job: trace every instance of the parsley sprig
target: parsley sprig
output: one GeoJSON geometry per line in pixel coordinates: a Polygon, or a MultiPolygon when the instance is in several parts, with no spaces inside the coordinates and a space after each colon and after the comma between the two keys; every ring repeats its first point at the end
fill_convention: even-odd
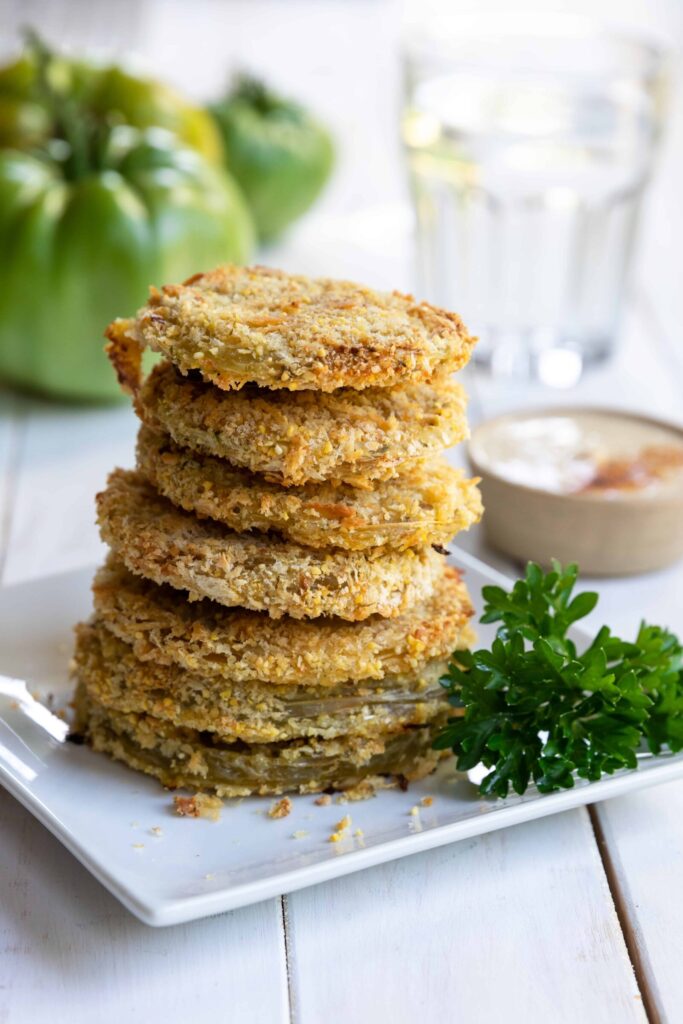
{"type": "Polygon", "coordinates": [[[435,742],[437,749],[454,749],[459,770],[466,771],[480,764],[491,769],[480,784],[481,794],[505,797],[511,788],[521,795],[533,781],[542,794],[573,786],[576,776],[593,781],[622,768],[637,768],[637,750],[647,748],[654,754],[666,747],[673,752],[683,749],[683,648],[675,635],[660,627],[641,624],[635,643],[620,640],[605,625],[581,654],[567,634],[572,624],[589,614],[599,601],[596,593],[584,592],[572,597],[577,578],[577,566],[555,563],[547,575],[534,562],[528,565],[524,579],[516,582],[510,592],[495,586],[484,587],[485,609],[481,623],[500,623],[492,648],[455,653],[443,682],[451,704],[465,713],[450,720],[435,742]]]}

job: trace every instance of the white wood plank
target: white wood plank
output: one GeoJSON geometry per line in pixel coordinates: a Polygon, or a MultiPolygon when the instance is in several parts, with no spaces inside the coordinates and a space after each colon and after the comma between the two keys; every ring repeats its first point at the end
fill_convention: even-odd
{"type": "MultiPolygon", "coordinates": [[[[104,1024],[128,1019],[186,1021],[194,1011],[204,1020],[217,1006],[230,1007],[235,1020],[289,1021],[282,915],[279,899],[203,923],[157,932],[138,923],[38,824],[6,794],[0,792],[0,833],[4,838],[0,875],[0,946],[9,952],[0,961],[0,1020],[43,1020],[54,1005],[53,1020],[77,1023],[90,1019],[95,1005],[104,1024]]],[[[132,465],[136,420],[128,408],[93,411],[65,410],[32,402],[27,404],[21,464],[13,469],[16,477],[9,525],[5,583],[97,561],[103,552],[94,521],[94,496],[115,464],[132,465]]]]}
{"type": "Polygon", "coordinates": [[[683,975],[680,964],[680,952],[683,941],[683,926],[681,922],[681,881],[683,877],[683,785],[672,783],[661,787],[597,805],[596,814],[606,846],[606,855],[613,871],[613,884],[630,929],[640,965],[639,972],[658,1019],[673,1022],[681,1019],[683,1003],[683,975]]]}
{"type": "Polygon", "coordinates": [[[6,392],[0,390],[0,581],[2,576],[10,530],[11,514],[16,482],[16,471],[21,445],[24,425],[21,410],[20,400],[6,392]]]}
{"type": "MultiPolygon", "coordinates": [[[[611,882],[629,936],[635,946],[640,982],[652,1013],[665,1021],[679,1019],[683,987],[675,952],[683,943],[683,929],[680,900],[676,897],[683,875],[683,784],[675,783],[595,806],[595,816],[604,838],[604,855],[613,868],[611,882]]],[[[640,294],[630,312],[616,362],[586,377],[574,394],[545,395],[543,404],[578,401],[627,408],[683,422],[683,367],[677,323],[674,331],[663,321],[661,303],[640,294]]],[[[683,563],[679,563],[661,571],[628,578],[593,580],[583,576],[582,585],[600,592],[599,606],[584,623],[589,630],[597,630],[604,622],[626,637],[634,636],[641,619],[667,626],[683,637],[683,563]]],[[[506,396],[502,385],[477,379],[477,396],[487,417],[506,407],[526,405],[524,398],[506,396]]],[[[518,568],[486,547],[481,531],[465,540],[466,547],[503,570],[516,574],[518,568]]]]}
{"type": "Polygon", "coordinates": [[[95,562],[101,559],[104,549],[100,541],[95,523],[94,495],[105,484],[107,473],[117,465],[130,466],[134,465],[134,442],[137,420],[128,406],[102,410],[62,408],[32,401],[25,406],[27,420],[23,442],[21,471],[17,479],[17,491],[12,516],[4,578],[5,584],[95,562]]]}
{"type": "Polygon", "coordinates": [[[254,1024],[286,1024],[290,1022],[280,900],[272,900],[241,911],[174,928],[152,929],[140,923],[124,910],[30,814],[0,789],[0,833],[2,840],[0,875],[0,1020],[5,1024],[30,1024],[49,1020],[55,1024],[121,1024],[127,1022],[233,1021],[254,1024]]]}
{"type": "Polygon", "coordinates": [[[419,1020],[488,1021],[501,1020],[531,1024],[606,1024],[645,1020],[645,1015],[585,810],[518,827],[414,857],[291,895],[288,899],[290,969],[295,1013],[303,1023],[331,1020],[413,1022],[419,1020]]]}
{"type": "MultiPolygon", "coordinates": [[[[683,877],[683,784],[672,784],[596,805],[594,812],[614,895],[618,902],[651,1020],[678,1020],[683,999],[683,982],[676,954],[683,942],[683,925],[681,921],[680,884],[683,877]]],[[[641,296],[634,322],[633,338],[640,337],[642,354],[630,353],[631,366],[637,374],[641,403],[649,403],[651,412],[682,421],[683,361],[677,320],[671,318],[681,295],[671,293],[664,302],[660,279],[653,298],[641,296]],[[645,345],[655,358],[642,357],[645,345]]],[[[633,635],[641,619],[665,625],[683,637],[683,565],[679,563],[663,571],[623,580],[597,581],[601,597],[599,606],[587,622],[594,628],[606,621],[627,636],[633,635]]],[[[650,260],[648,279],[649,288],[656,280],[650,260]]]]}

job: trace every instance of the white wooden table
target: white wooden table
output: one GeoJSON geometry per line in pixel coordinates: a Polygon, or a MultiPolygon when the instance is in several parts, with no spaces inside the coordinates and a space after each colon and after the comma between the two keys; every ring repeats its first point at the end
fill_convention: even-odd
{"type": "MultiPolygon", "coordinates": [[[[218,1021],[253,1024],[444,1021],[602,1024],[683,1019],[683,784],[673,784],[440,849],[206,921],[155,931],[135,921],[23,808],[0,790],[0,1024],[163,1022],[218,1021]]],[[[384,3],[359,4],[353,17],[331,3],[328,10],[345,28],[330,34],[317,4],[268,5],[264,47],[282,79],[313,74],[346,147],[325,220],[310,220],[267,260],[289,268],[358,277],[380,285],[410,285],[405,216],[393,206],[347,217],[360,202],[401,198],[391,149],[380,147],[367,117],[369,72],[342,102],[335,63],[325,64],[334,46],[340,64],[375,45],[375,76],[390,68],[391,24],[384,3]],[[310,15],[320,47],[292,43],[299,61],[277,65],[278,35],[299,38],[297,26],[310,15]],[[370,180],[361,165],[371,150],[376,159],[370,180]]],[[[93,522],[93,496],[112,466],[131,464],[136,423],[130,410],[74,411],[0,393],[0,573],[5,584],[97,561],[103,553],[93,522]]],[[[683,155],[679,120],[662,171],[618,360],[560,396],[469,377],[472,420],[530,402],[583,401],[624,406],[683,418],[683,340],[680,335],[681,298],[673,286],[673,269],[681,264],[676,239],[676,157],[683,155]]],[[[616,630],[633,631],[642,615],[683,632],[683,567],[632,580],[600,582],[602,598],[593,624],[608,620],[616,630]]],[[[680,25],[674,3],[634,3],[625,8],[636,16],[656,8],[656,18],[680,25]]],[[[175,38],[166,21],[156,58],[160,66],[173,64],[175,38]]],[[[255,19],[244,4],[202,3],[197,8],[255,19]]],[[[505,571],[516,570],[485,550],[476,531],[466,539],[467,546],[505,571]]],[[[242,19],[239,40],[255,50],[242,19]]],[[[388,117],[387,91],[375,99],[388,117]]],[[[146,26],[157,4],[144,4],[146,26]]]]}

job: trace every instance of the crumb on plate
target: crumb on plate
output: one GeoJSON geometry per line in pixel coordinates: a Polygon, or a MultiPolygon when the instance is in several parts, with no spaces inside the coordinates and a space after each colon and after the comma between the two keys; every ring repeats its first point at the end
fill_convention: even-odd
{"type": "Polygon", "coordinates": [[[287,797],[283,797],[283,798],[273,803],[268,812],[268,816],[273,819],[283,818],[289,815],[293,807],[292,801],[287,797]]]}
{"type": "Polygon", "coordinates": [[[349,828],[353,822],[349,815],[345,815],[335,826],[335,830],[329,837],[329,842],[338,842],[345,838],[349,828]]]}
{"type": "Polygon", "coordinates": [[[206,818],[215,821],[219,820],[223,803],[219,797],[201,793],[197,793],[190,797],[178,795],[173,796],[174,811],[177,815],[185,817],[206,818]]]}

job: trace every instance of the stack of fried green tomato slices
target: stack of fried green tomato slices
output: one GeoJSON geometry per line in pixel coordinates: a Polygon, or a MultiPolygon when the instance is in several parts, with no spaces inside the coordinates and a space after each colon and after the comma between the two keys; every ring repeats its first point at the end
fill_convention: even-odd
{"type": "Polygon", "coordinates": [[[477,484],[446,463],[441,450],[467,437],[464,391],[449,376],[469,359],[473,341],[458,317],[399,293],[384,294],[347,282],[307,279],[263,268],[224,267],[154,292],[136,318],[109,326],[109,356],[141,419],[135,470],[115,470],[97,501],[100,530],[111,552],[94,580],[94,616],[78,627],[75,657],[77,728],[92,746],[173,787],[212,791],[221,796],[338,790],[424,776],[436,766],[433,738],[450,713],[440,681],[452,651],[471,645],[471,603],[460,573],[446,562],[445,544],[482,515],[477,484]],[[145,347],[164,357],[144,380],[140,368],[145,347]]]}

